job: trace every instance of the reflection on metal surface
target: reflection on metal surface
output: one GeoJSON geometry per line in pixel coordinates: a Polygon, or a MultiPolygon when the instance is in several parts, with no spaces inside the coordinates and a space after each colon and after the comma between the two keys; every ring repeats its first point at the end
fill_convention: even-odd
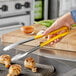
{"type": "MultiPolygon", "coordinates": [[[[63,55],[62,54],[60,55],[60,53],[62,53],[63,51],[62,50],[59,51],[59,50],[53,50],[49,48],[49,50],[48,49],[42,48],[40,49],[40,53],[39,53],[40,55],[48,58],[52,58],[52,59],[66,60],[66,61],[73,61],[76,62],[76,56],[74,56],[72,55],[72,56],[69,56],[69,54],[66,54],[66,56],[63,54],[63,55]],[[59,52],[59,54],[58,53],[56,54],[56,52],[59,52]],[[72,57],[73,56],[73,57],[72,57]]],[[[72,52],[70,51],[71,54],[72,52]]],[[[73,52],[74,54],[75,52],[73,52]]],[[[65,52],[65,49],[64,52],[65,52]]]]}
{"type": "Polygon", "coordinates": [[[61,76],[76,76],[76,68],[74,69],[73,69],[68,72],[67,72],[61,76]]]}

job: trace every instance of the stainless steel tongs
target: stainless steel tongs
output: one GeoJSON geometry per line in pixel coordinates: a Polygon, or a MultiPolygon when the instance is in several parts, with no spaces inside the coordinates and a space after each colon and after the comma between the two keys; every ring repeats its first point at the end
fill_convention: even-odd
{"type": "MultiPolygon", "coordinates": [[[[66,32],[60,34],[46,41],[35,47],[31,49],[23,54],[18,54],[12,58],[12,61],[15,61],[31,53],[44,46],[48,44],[56,39],[60,38],[68,34],[69,32],[68,28],[66,27],[62,27],[52,32],[47,34],[47,35],[45,36],[54,34],[63,30],[66,30],[66,32]]],[[[18,42],[5,47],[3,50],[6,51],[15,47],[24,43],[37,39],[44,37],[44,35],[39,35],[35,36],[31,38],[18,42]]]]}

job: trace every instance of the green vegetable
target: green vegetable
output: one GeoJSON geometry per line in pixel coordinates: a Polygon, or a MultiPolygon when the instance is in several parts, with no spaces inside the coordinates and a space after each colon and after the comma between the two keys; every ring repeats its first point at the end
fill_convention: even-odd
{"type": "Polygon", "coordinates": [[[43,25],[47,27],[49,27],[56,21],[54,20],[45,20],[41,21],[35,22],[35,24],[39,24],[43,25]]]}
{"type": "Polygon", "coordinates": [[[73,24],[72,27],[76,27],[76,24],[73,24]]]}
{"type": "MultiPolygon", "coordinates": [[[[56,20],[43,20],[41,21],[35,22],[35,24],[40,24],[46,26],[46,27],[50,27],[55,21],[56,20]]],[[[76,24],[73,24],[72,27],[76,27],[76,24]]]]}

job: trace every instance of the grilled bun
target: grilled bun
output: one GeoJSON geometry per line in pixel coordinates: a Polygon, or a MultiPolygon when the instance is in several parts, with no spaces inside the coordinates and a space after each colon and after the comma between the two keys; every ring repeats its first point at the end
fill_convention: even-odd
{"type": "Polygon", "coordinates": [[[36,64],[34,58],[30,57],[29,57],[25,59],[24,61],[24,65],[27,69],[28,68],[32,70],[32,72],[37,72],[37,69],[36,64]]]}
{"type": "Polygon", "coordinates": [[[13,64],[15,65],[11,65],[9,69],[9,72],[7,76],[18,76],[21,72],[21,66],[17,64],[13,64]]]}
{"type": "Polygon", "coordinates": [[[6,68],[10,67],[11,63],[11,59],[10,55],[9,55],[3,54],[5,55],[1,55],[0,58],[0,62],[1,64],[5,64],[5,67],[8,67],[6,68]]]}

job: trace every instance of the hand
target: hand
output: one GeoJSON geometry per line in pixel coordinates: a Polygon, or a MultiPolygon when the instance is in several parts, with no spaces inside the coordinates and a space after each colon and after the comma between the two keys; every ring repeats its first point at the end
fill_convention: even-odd
{"type": "MultiPolygon", "coordinates": [[[[69,28],[71,27],[71,26],[74,22],[72,18],[70,13],[68,13],[63,16],[59,18],[54,22],[52,26],[47,29],[43,34],[44,35],[45,35],[55,30],[60,28],[61,27],[65,26],[69,28]]],[[[64,30],[60,32],[52,35],[49,35],[48,38],[49,39],[61,33],[65,32],[65,30],[64,30]]],[[[51,45],[60,41],[62,38],[58,39],[57,39],[50,43],[51,45]]]]}

